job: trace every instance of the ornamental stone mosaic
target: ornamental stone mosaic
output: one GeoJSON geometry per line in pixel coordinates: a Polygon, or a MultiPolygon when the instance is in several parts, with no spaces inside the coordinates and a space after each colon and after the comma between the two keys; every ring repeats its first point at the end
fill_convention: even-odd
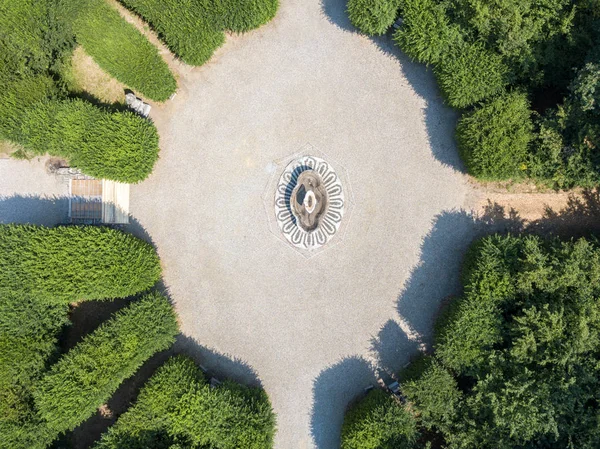
{"type": "Polygon", "coordinates": [[[284,241],[307,257],[314,255],[335,240],[342,241],[341,229],[344,222],[346,213],[350,211],[353,202],[346,171],[343,167],[335,168],[326,157],[308,144],[303,151],[284,161],[276,161],[272,166],[274,180],[268,188],[264,198],[268,214],[272,216],[270,221],[272,226],[271,231],[280,236],[284,241]],[[268,200],[270,194],[272,199],[268,200]]]}

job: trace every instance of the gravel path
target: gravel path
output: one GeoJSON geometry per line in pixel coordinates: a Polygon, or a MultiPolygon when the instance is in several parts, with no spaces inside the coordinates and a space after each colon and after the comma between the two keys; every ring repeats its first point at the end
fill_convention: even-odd
{"type": "Polygon", "coordinates": [[[372,361],[391,371],[403,365],[430,333],[433,318],[441,300],[456,288],[460,249],[471,239],[472,220],[466,213],[452,212],[471,203],[471,189],[457,167],[459,163],[453,141],[454,113],[443,106],[432,75],[397,52],[387,37],[375,41],[354,33],[346,21],[343,1],[283,0],[276,20],[255,32],[239,37],[232,36],[209,65],[188,72],[180,80],[182,88],[175,100],[152,110],[162,138],[161,158],[151,178],[132,189],[131,213],[156,243],[164,266],[165,280],[180,316],[184,334],[212,351],[203,363],[231,375],[247,382],[259,380],[270,396],[278,417],[277,449],[332,448],[339,446],[339,430],[345,406],[373,377],[372,361]],[[261,197],[272,175],[273,161],[296,153],[308,142],[348,169],[356,204],[343,242],[307,260],[272,235],[261,197]],[[227,357],[241,359],[226,364],[227,357]],[[434,235],[427,237],[435,223],[434,235]]]}

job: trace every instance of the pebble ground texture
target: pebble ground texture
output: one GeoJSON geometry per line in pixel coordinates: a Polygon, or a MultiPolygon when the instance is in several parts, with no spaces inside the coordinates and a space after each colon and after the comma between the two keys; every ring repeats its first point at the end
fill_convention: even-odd
{"type": "MultiPolygon", "coordinates": [[[[433,320],[443,298],[457,291],[461,255],[475,233],[475,219],[467,211],[478,201],[461,169],[453,138],[456,115],[443,105],[432,74],[397,51],[388,36],[374,40],[357,34],[347,21],[344,0],[281,0],[281,8],[273,22],[250,34],[230,37],[210,63],[198,69],[182,68],[178,97],[151,112],[161,134],[161,157],[148,181],[132,187],[130,207],[134,221],[156,245],[164,265],[164,282],[180,316],[184,345],[202,345],[201,360],[209,369],[247,383],[261,383],[271,398],[278,419],[276,449],[337,448],[345,406],[368,384],[402,367],[430,339],[433,320]],[[347,169],[356,202],[343,241],[308,260],[271,234],[262,198],[273,174],[274,161],[291,156],[309,143],[347,169]]],[[[0,161],[0,222],[15,221],[52,222],[51,207],[36,206],[22,196],[42,193],[64,195],[63,188],[43,173],[43,162],[0,161]]]]}

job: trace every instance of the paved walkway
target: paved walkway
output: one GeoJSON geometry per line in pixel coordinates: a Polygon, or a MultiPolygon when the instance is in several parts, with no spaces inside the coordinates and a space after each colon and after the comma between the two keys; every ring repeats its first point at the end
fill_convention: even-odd
{"type": "Polygon", "coordinates": [[[443,106],[432,75],[397,52],[388,39],[371,40],[352,31],[345,17],[344,0],[283,0],[277,19],[260,30],[241,37],[230,37],[212,62],[181,77],[182,91],[163,108],[154,108],[152,114],[160,129],[162,152],[154,174],[145,182],[131,188],[131,213],[156,243],[164,266],[165,282],[177,307],[184,334],[212,351],[206,362],[250,383],[255,375],[269,394],[278,417],[277,449],[336,448],[345,404],[374,377],[369,363],[374,359],[390,370],[399,368],[417,350],[419,334],[426,340],[440,300],[456,288],[460,250],[471,239],[472,219],[466,214],[448,212],[470,203],[470,187],[457,169],[458,157],[453,141],[454,113],[443,106]],[[308,142],[348,169],[356,203],[344,242],[308,260],[271,235],[261,197],[272,174],[273,161],[293,154],[308,142]],[[226,364],[228,356],[241,359],[226,364]],[[426,237],[435,225],[434,235],[426,237]]]}

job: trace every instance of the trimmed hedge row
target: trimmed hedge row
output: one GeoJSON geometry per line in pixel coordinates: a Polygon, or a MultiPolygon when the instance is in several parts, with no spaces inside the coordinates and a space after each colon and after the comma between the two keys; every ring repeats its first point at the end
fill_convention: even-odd
{"type": "Polygon", "coordinates": [[[131,296],[148,289],[160,279],[160,264],[157,254],[151,245],[131,235],[105,227],[89,227],[71,226],[51,228],[26,225],[0,225],[0,295],[17,294],[49,303],[60,304],[83,300],[96,300],[131,296]]]}
{"type": "Polygon", "coordinates": [[[151,173],[158,156],[158,133],[155,126],[149,121],[131,112],[110,112],[80,99],[40,102],[25,111],[22,118],[16,141],[35,154],[48,154],[68,158],[71,164],[92,176],[127,183],[135,183],[143,180],[151,173]]]}
{"type": "Polygon", "coordinates": [[[225,43],[224,29],[236,32],[245,32],[260,27],[274,18],[279,5],[279,0],[124,0],[120,0],[125,6],[139,15],[153,27],[171,51],[189,65],[201,65],[207,62],[212,56],[215,50],[225,43]]]}
{"type": "Polygon", "coordinates": [[[115,425],[110,428],[94,448],[99,449],[137,449],[156,448],[189,447],[217,447],[221,449],[267,449],[272,447],[275,420],[268,398],[262,389],[245,387],[228,381],[216,388],[210,387],[202,373],[192,360],[182,355],[169,360],[157,371],[143,388],[138,397],[137,403],[121,416],[115,425]]]}
{"type": "Polygon", "coordinates": [[[106,71],[117,79],[142,95],[156,101],[165,101],[175,92],[177,85],[176,80],[155,46],[150,43],[135,27],[124,20],[116,9],[103,0],[78,0],[73,3],[73,27],[77,42],[81,44],[89,55],[106,71]]]}
{"type": "Polygon", "coordinates": [[[172,345],[178,332],[178,326],[175,313],[167,298],[157,293],[151,293],[115,314],[113,318],[103,324],[58,361],[41,380],[34,391],[35,404],[39,415],[45,421],[48,428],[56,434],[73,429],[86,419],[93,415],[97,408],[107,401],[123,381],[135,373],[140,366],[155,353],[166,349],[172,345]]]}
{"type": "Polygon", "coordinates": [[[368,35],[380,35],[385,34],[392,25],[396,18],[400,4],[400,0],[349,0],[347,4],[347,10],[351,23],[362,32],[368,35]]]}
{"type": "Polygon", "coordinates": [[[515,92],[498,97],[462,116],[456,130],[456,137],[462,157],[470,173],[480,179],[497,180],[522,177],[527,161],[529,145],[533,138],[533,125],[531,117],[532,113],[526,95],[515,92]]]}
{"type": "Polygon", "coordinates": [[[374,389],[363,399],[354,405],[345,415],[341,436],[341,449],[410,449],[414,447],[419,434],[415,417],[389,394],[381,389],[374,389]]]}
{"type": "Polygon", "coordinates": [[[216,49],[225,43],[225,35],[214,17],[214,9],[212,2],[196,0],[172,0],[168,1],[158,0],[120,0],[124,5],[145,19],[156,30],[160,37],[174,54],[181,58],[186,63],[192,65],[202,65],[210,59],[216,49]]]}

